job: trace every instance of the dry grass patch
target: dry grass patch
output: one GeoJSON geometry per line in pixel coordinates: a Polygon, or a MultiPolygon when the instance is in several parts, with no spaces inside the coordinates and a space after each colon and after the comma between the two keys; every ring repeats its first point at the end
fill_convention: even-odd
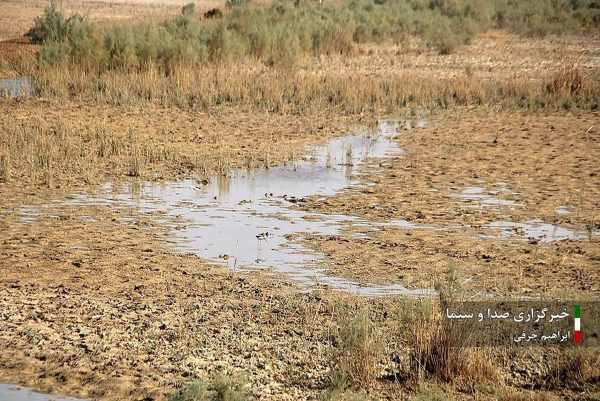
{"type": "Polygon", "coordinates": [[[362,308],[357,313],[345,312],[341,315],[338,328],[335,334],[335,347],[332,353],[334,365],[331,377],[331,386],[334,390],[339,389],[343,390],[350,386],[357,386],[361,388],[372,386],[376,379],[379,372],[379,363],[385,353],[381,334],[370,318],[368,309],[362,308]]]}
{"type": "Polygon", "coordinates": [[[304,116],[277,113],[269,114],[258,114],[242,108],[214,108],[207,112],[198,112],[152,106],[148,107],[120,107],[47,102],[12,102],[0,103],[4,118],[0,118],[0,155],[4,155],[1,181],[6,188],[16,186],[17,182],[30,186],[48,185],[43,176],[51,177],[53,187],[60,186],[64,188],[98,183],[107,178],[131,176],[149,180],[173,179],[187,177],[203,181],[211,176],[229,173],[232,168],[265,168],[293,161],[305,153],[307,145],[322,141],[329,137],[351,130],[348,118],[331,116],[321,113],[304,116]]]}
{"type": "MultiPolygon", "coordinates": [[[[471,384],[478,383],[493,382],[499,380],[499,373],[497,369],[492,363],[486,350],[481,348],[467,347],[469,332],[463,328],[465,327],[444,319],[438,311],[437,306],[427,302],[424,302],[414,309],[415,313],[411,319],[411,337],[409,341],[410,351],[410,366],[409,375],[418,382],[426,378],[446,382],[471,384]]],[[[443,310],[442,306],[438,307],[443,310]]]]}
{"type": "Polygon", "coordinates": [[[558,358],[553,363],[546,377],[546,386],[551,389],[570,388],[580,388],[588,384],[595,384],[600,383],[600,351],[596,348],[580,348],[578,349],[568,349],[562,352],[558,358]]]}
{"type": "Polygon", "coordinates": [[[47,67],[30,72],[36,77],[36,85],[42,97],[62,98],[105,103],[115,105],[130,105],[154,103],[186,109],[206,109],[218,105],[249,106],[256,109],[277,112],[309,113],[326,111],[354,114],[369,112],[392,112],[404,107],[448,108],[454,106],[490,105],[495,107],[535,109],[546,108],[555,109],[579,107],[585,109],[597,107],[600,90],[600,79],[592,74],[568,75],[578,73],[559,70],[539,77],[509,78],[495,78],[472,76],[466,73],[450,77],[430,76],[416,80],[410,71],[397,70],[381,75],[358,75],[345,66],[335,71],[319,71],[318,66],[310,64],[300,70],[284,71],[269,68],[251,59],[241,59],[237,62],[221,65],[189,66],[175,65],[166,76],[158,68],[152,66],[140,71],[119,71],[91,72],[76,66],[47,67]],[[565,85],[572,89],[566,90],[565,85]]]}
{"type": "Polygon", "coordinates": [[[126,165],[130,176],[141,176],[145,164],[168,163],[174,161],[175,155],[173,148],[166,144],[158,144],[152,141],[138,142],[133,131],[126,135],[118,134],[102,127],[83,129],[61,122],[50,124],[39,121],[3,121],[0,130],[3,134],[0,138],[0,150],[4,155],[1,169],[5,181],[24,179],[34,183],[52,186],[53,179],[67,177],[89,183],[93,182],[106,169],[113,171],[121,171],[126,165]]]}
{"type": "Polygon", "coordinates": [[[8,181],[9,178],[11,173],[9,156],[6,154],[0,154],[0,182],[4,182],[8,181]]]}

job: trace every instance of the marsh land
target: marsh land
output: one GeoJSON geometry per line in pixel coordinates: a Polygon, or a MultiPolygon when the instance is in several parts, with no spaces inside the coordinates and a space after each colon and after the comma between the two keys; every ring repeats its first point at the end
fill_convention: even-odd
{"type": "Polygon", "coordinates": [[[0,229],[0,381],[88,400],[587,400],[600,398],[600,350],[596,347],[477,348],[461,346],[460,333],[446,332],[437,312],[447,299],[529,299],[598,300],[600,293],[600,5],[595,0],[518,2],[507,0],[202,1],[192,6],[177,0],[47,1],[0,0],[0,229]]]}

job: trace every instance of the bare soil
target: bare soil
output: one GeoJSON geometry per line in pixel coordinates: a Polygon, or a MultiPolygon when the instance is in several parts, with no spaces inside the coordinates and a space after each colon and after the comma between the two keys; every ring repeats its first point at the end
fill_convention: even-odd
{"type": "Polygon", "coordinates": [[[349,236],[308,239],[314,247],[325,252],[330,258],[326,267],[337,274],[368,281],[402,280],[416,287],[432,287],[452,269],[468,290],[499,295],[545,294],[549,295],[598,296],[600,278],[597,274],[600,261],[598,235],[582,241],[565,240],[547,243],[515,237],[508,240],[482,240],[481,236],[494,233],[487,225],[495,221],[521,222],[536,219],[581,231],[599,229],[600,165],[599,129],[600,117],[599,113],[508,113],[453,111],[427,128],[404,131],[396,138],[408,154],[371,165],[360,179],[374,185],[348,190],[334,197],[310,199],[303,207],[310,210],[359,215],[374,220],[405,219],[416,224],[440,226],[444,230],[385,228],[368,239],[353,239],[349,236]],[[501,199],[514,202],[514,206],[483,205],[476,201],[468,202],[459,197],[465,188],[476,187],[491,189],[499,187],[509,190],[498,195],[501,199]],[[565,205],[572,207],[572,213],[560,214],[556,210],[565,205]]]}

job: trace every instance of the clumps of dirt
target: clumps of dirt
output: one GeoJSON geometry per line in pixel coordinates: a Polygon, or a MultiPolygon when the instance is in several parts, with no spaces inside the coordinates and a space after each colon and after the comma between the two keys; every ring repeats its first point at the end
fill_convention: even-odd
{"type": "Polygon", "coordinates": [[[592,233],[600,220],[600,185],[596,184],[600,171],[600,148],[594,138],[600,117],[597,113],[565,114],[488,113],[464,111],[453,116],[438,116],[439,122],[430,127],[403,132],[396,138],[408,154],[370,164],[359,177],[365,186],[358,186],[331,197],[312,197],[300,206],[303,210],[355,215],[381,222],[381,229],[361,234],[361,228],[353,228],[337,238],[307,237],[308,244],[329,256],[323,267],[334,273],[364,282],[403,282],[412,287],[432,287],[451,267],[456,269],[465,287],[472,291],[503,295],[564,294],[587,296],[599,293],[597,272],[598,236],[592,233]],[[590,234],[580,241],[569,240],[542,242],[518,232],[507,238],[501,238],[492,227],[495,221],[523,222],[534,218],[590,234]],[[505,202],[478,202],[455,195],[470,187],[509,188],[508,192],[496,195],[505,202]],[[569,213],[556,213],[562,205],[573,205],[569,213]],[[405,220],[410,227],[394,226],[394,219],[405,220]]]}

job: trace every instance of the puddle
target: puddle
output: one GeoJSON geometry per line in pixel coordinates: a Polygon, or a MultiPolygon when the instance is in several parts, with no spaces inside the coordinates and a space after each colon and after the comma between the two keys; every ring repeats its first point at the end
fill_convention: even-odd
{"type": "Polygon", "coordinates": [[[22,97],[28,97],[33,95],[33,85],[31,77],[17,77],[19,78],[7,79],[0,79],[0,98],[3,97],[15,98],[22,97]]]}
{"type": "Polygon", "coordinates": [[[598,229],[590,233],[584,231],[571,229],[557,225],[549,224],[537,219],[531,220],[521,223],[506,221],[499,221],[488,224],[486,227],[500,232],[500,238],[505,239],[515,236],[523,237],[523,239],[533,239],[542,242],[548,242],[564,240],[583,240],[588,239],[590,235],[599,235],[598,229]]]}
{"type": "MultiPolygon", "coordinates": [[[[307,196],[329,197],[346,188],[361,185],[355,175],[367,159],[405,154],[393,139],[399,130],[424,124],[381,122],[377,133],[354,134],[330,140],[326,145],[315,147],[308,158],[275,168],[252,170],[235,170],[228,176],[214,176],[204,185],[191,180],[164,183],[132,182],[126,184],[108,183],[93,193],[73,194],[60,204],[69,206],[96,205],[133,207],[151,214],[169,229],[169,243],[178,251],[195,254],[207,260],[223,264],[234,270],[272,269],[285,275],[307,290],[320,285],[368,296],[399,294],[411,296],[431,296],[435,292],[430,289],[409,289],[399,284],[380,285],[364,284],[329,275],[320,268],[325,256],[305,247],[298,238],[298,234],[317,235],[338,235],[352,226],[361,228],[354,236],[368,236],[369,232],[392,226],[408,230],[426,229],[431,230],[468,230],[469,226],[427,225],[398,219],[383,223],[370,221],[355,216],[320,214],[298,210],[294,205],[301,204],[307,196]]],[[[566,239],[581,240],[588,238],[588,233],[548,224],[537,219],[521,223],[498,221],[484,227],[495,233],[477,238],[490,239],[508,239],[515,236],[547,242],[566,239]]],[[[517,195],[503,183],[495,183],[491,189],[475,186],[466,188],[454,195],[478,206],[519,206],[515,201],[500,199],[499,194],[517,195]]],[[[31,223],[42,210],[38,207],[22,207],[17,214],[22,223],[31,223]]],[[[127,222],[128,216],[122,216],[119,220],[127,222]]]]}
{"type": "Polygon", "coordinates": [[[83,400],[70,397],[61,396],[41,393],[25,387],[14,385],[0,383],[0,400],[5,401],[81,401],[83,400]]]}
{"type": "Polygon", "coordinates": [[[571,206],[563,205],[564,206],[560,206],[554,210],[557,215],[563,215],[570,214],[572,210],[572,208],[571,206]]]}
{"type": "Polygon", "coordinates": [[[20,207],[17,212],[17,221],[22,224],[32,224],[36,222],[38,218],[41,213],[41,207],[34,207],[26,206],[24,207],[20,207]]]}
{"type": "Polygon", "coordinates": [[[515,195],[516,194],[503,185],[491,190],[489,190],[483,187],[475,186],[467,187],[457,194],[452,195],[465,201],[471,203],[476,203],[475,207],[480,207],[513,206],[518,206],[517,202],[513,200],[499,198],[498,195],[505,194],[515,195]]]}
{"type": "MultiPolygon", "coordinates": [[[[585,240],[600,233],[597,229],[589,233],[585,231],[572,229],[557,225],[546,223],[537,219],[521,222],[523,223],[508,221],[495,221],[484,226],[485,228],[492,229],[498,235],[483,235],[478,238],[487,239],[505,240],[514,237],[520,237],[524,240],[535,240],[546,243],[555,241],[568,240],[585,240]]],[[[518,195],[510,189],[506,183],[497,183],[490,189],[478,186],[465,187],[461,192],[452,194],[452,196],[459,198],[468,203],[476,203],[468,207],[518,207],[521,205],[512,199],[502,199],[497,196],[504,194],[513,197],[518,195]]],[[[561,215],[568,214],[572,211],[570,206],[561,206],[555,210],[555,214],[561,215]]],[[[435,229],[446,229],[450,227],[439,226],[435,229]]],[[[464,229],[468,229],[468,226],[463,226],[464,229]]],[[[423,228],[434,228],[432,227],[420,227],[423,228]]]]}
{"type": "MultiPolygon", "coordinates": [[[[424,296],[433,294],[432,290],[416,290],[408,289],[399,284],[381,285],[364,285],[342,278],[329,276],[317,267],[323,257],[290,238],[299,233],[323,235],[338,235],[347,224],[376,226],[376,224],[353,216],[310,213],[295,209],[291,206],[304,202],[303,198],[311,195],[328,196],[359,183],[354,176],[362,163],[368,159],[405,153],[393,139],[403,125],[391,122],[382,122],[376,134],[357,134],[333,139],[323,146],[315,147],[307,160],[301,160],[286,166],[249,171],[236,169],[228,176],[213,177],[206,186],[190,180],[164,184],[146,183],[119,185],[110,183],[102,187],[97,193],[71,196],[66,203],[71,205],[90,204],[120,204],[136,207],[145,212],[163,212],[168,216],[163,223],[172,225],[173,218],[184,219],[185,225],[171,226],[171,237],[177,250],[196,254],[208,260],[225,264],[232,269],[250,270],[268,268],[285,274],[305,288],[321,285],[369,296],[400,294],[412,296],[424,296]]],[[[399,227],[414,228],[409,222],[398,220],[399,227]]],[[[421,121],[415,125],[425,125],[421,121]]]]}
{"type": "MultiPolygon", "coordinates": [[[[234,270],[252,270],[268,268],[284,274],[307,290],[320,285],[368,296],[399,294],[411,296],[429,296],[435,293],[430,289],[409,289],[399,284],[380,285],[364,284],[329,275],[319,268],[325,257],[307,248],[298,239],[298,234],[337,235],[353,225],[364,230],[353,235],[361,237],[384,227],[395,227],[408,230],[424,229],[439,230],[469,229],[469,226],[427,225],[398,219],[383,223],[370,221],[355,216],[312,213],[299,210],[293,206],[302,203],[307,196],[331,196],[343,189],[360,185],[355,175],[367,159],[405,154],[393,139],[400,129],[425,126],[424,122],[395,123],[387,121],[380,124],[378,132],[349,135],[331,140],[325,145],[316,147],[309,153],[310,157],[284,166],[249,171],[236,169],[228,176],[214,176],[204,185],[191,180],[163,183],[133,182],[126,184],[108,183],[92,193],[70,195],[62,204],[69,206],[89,205],[126,206],[150,213],[170,230],[169,244],[180,251],[195,254],[207,260],[223,264],[234,270]]],[[[574,230],[536,220],[523,222],[497,221],[484,226],[497,234],[477,237],[484,239],[508,239],[515,236],[547,242],[569,239],[582,240],[598,234],[597,230],[591,233],[574,230]]],[[[498,198],[500,194],[517,195],[503,183],[495,183],[491,189],[478,186],[467,187],[453,195],[466,201],[475,203],[474,207],[494,206],[498,207],[519,206],[515,201],[498,198]]],[[[40,207],[25,206],[17,211],[20,223],[31,224],[48,205],[40,207]]],[[[93,217],[82,216],[83,221],[93,221],[93,217]]],[[[120,221],[129,222],[130,218],[122,216],[120,221]]]]}

